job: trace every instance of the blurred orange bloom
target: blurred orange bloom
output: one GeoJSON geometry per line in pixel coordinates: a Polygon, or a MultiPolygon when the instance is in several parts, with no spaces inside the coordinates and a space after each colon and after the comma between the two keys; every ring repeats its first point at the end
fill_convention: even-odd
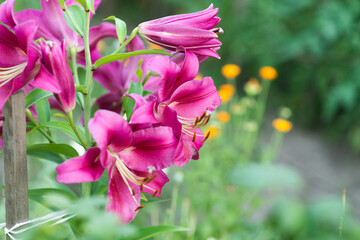
{"type": "Polygon", "coordinates": [[[231,84],[224,84],[222,85],[221,85],[219,90],[218,92],[221,98],[223,103],[227,102],[231,100],[235,92],[235,87],[231,84]]]}
{"type": "Polygon", "coordinates": [[[280,132],[286,133],[290,131],[292,128],[293,124],[289,121],[281,118],[276,118],[278,119],[273,120],[272,124],[275,129],[280,132]]]}
{"type": "Polygon", "coordinates": [[[230,121],[231,117],[229,113],[225,111],[221,111],[217,113],[217,117],[218,121],[223,122],[221,123],[226,123],[230,121]]]}
{"type": "Polygon", "coordinates": [[[259,73],[262,78],[266,80],[273,80],[277,78],[278,77],[278,73],[277,73],[276,69],[270,66],[265,66],[260,69],[259,73]]]}
{"type": "Polygon", "coordinates": [[[227,64],[223,66],[221,70],[222,73],[225,78],[232,79],[236,77],[240,74],[241,70],[241,69],[238,65],[234,64],[227,64]]]}
{"type": "Polygon", "coordinates": [[[205,130],[204,133],[206,133],[210,131],[210,136],[209,134],[208,140],[212,140],[213,139],[221,134],[221,129],[218,127],[213,125],[209,125],[205,130]]]}
{"type": "Polygon", "coordinates": [[[106,49],[106,43],[104,41],[100,40],[101,41],[98,41],[96,45],[99,51],[102,52],[106,49]]]}

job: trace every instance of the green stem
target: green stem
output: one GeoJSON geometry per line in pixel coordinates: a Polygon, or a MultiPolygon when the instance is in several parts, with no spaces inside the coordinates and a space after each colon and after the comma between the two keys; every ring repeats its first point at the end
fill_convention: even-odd
{"type": "MultiPolygon", "coordinates": [[[[38,129],[41,134],[50,142],[48,143],[55,143],[54,139],[49,136],[42,128],[40,128],[38,129]]],[[[39,126],[39,125],[35,120],[32,114],[29,109],[26,109],[26,113],[28,117],[28,118],[35,126],[39,126]]]]}
{"type": "Polygon", "coordinates": [[[133,30],[126,41],[122,44],[121,45],[117,50],[112,53],[113,54],[119,53],[122,49],[124,49],[131,40],[135,37],[138,32],[138,27],[137,27],[134,29],[133,30]]]}
{"type": "Polygon", "coordinates": [[[258,104],[256,115],[256,119],[258,123],[259,128],[260,127],[262,123],[265,112],[265,109],[268,96],[271,83],[271,81],[267,80],[262,80],[262,91],[259,97],[259,102],[258,100],[259,106],[258,104]]]}
{"type": "Polygon", "coordinates": [[[83,139],[81,137],[77,129],[73,119],[73,115],[72,111],[68,113],[68,117],[70,125],[72,128],[75,134],[78,138],[84,148],[87,150],[87,145],[83,139]]]}
{"type": "Polygon", "coordinates": [[[73,25],[82,38],[84,37],[84,33],[83,32],[80,28],[76,22],[73,18],[66,5],[64,5],[63,11],[64,11],[72,25],[73,25]]]}
{"type": "Polygon", "coordinates": [[[93,80],[92,79],[93,73],[91,69],[92,69],[92,65],[90,52],[89,39],[90,17],[90,12],[88,9],[86,12],[86,22],[84,40],[84,46],[86,62],[86,74],[85,85],[88,90],[88,94],[85,96],[84,111],[84,117],[85,133],[87,142],[89,148],[91,145],[91,141],[92,141],[90,132],[88,128],[88,123],[90,119],[91,111],[91,97],[93,80]]]}
{"type": "Polygon", "coordinates": [[[85,182],[81,184],[81,187],[82,197],[90,197],[91,195],[91,183],[89,182],[85,182]]]}
{"type": "MultiPolygon", "coordinates": [[[[73,74],[75,85],[76,87],[80,86],[79,76],[78,74],[77,57],[77,51],[76,47],[70,47],[71,61],[73,74]]],[[[84,98],[82,94],[81,93],[77,93],[77,98],[82,108],[83,110],[84,108],[84,98]]]]}

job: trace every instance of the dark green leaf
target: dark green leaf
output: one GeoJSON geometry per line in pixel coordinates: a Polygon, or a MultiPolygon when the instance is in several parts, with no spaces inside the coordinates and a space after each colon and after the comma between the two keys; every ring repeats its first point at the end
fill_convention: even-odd
{"type": "Polygon", "coordinates": [[[60,154],[55,153],[51,152],[38,151],[32,150],[27,152],[28,155],[31,156],[42,159],[53,162],[59,164],[63,162],[65,161],[63,160],[65,159],[61,158],[60,154]]]}
{"type": "Polygon", "coordinates": [[[41,100],[51,96],[53,95],[52,93],[45,91],[41,89],[37,89],[37,88],[33,90],[25,97],[25,108],[29,108],[32,105],[41,100]]]}
{"type": "MultiPolygon", "coordinates": [[[[127,120],[129,121],[133,112],[135,105],[135,101],[129,97],[125,97],[123,102],[123,106],[125,110],[127,116],[127,120]]],[[[138,93],[136,94],[142,95],[143,89],[141,81],[136,82],[138,83],[131,82],[130,87],[128,92],[129,94],[134,93],[138,93]]]]}
{"type": "Polygon", "coordinates": [[[42,144],[27,145],[27,151],[42,151],[56,153],[62,154],[71,157],[77,157],[78,155],[77,151],[72,147],[70,145],[64,144],[46,143],[42,144]]]}
{"type": "Polygon", "coordinates": [[[94,69],[98,68],[99,67],[108,63],[134,56],[145,55],[151,55],[155,54],[159,55],[163,55],[174,56],[166,51],[154,49],[150,49],[148,50],[139,50],[127,53],[120,53],[114,54],[107,56],[101,58],[96,61],[94,65],[94,69]]]}
{"type": "Polygon", "coordinates": [[[38,116],[38,119],[40,124],[45,123],[50,121],[50,107],[49,103],[47,99],[42,99],[36,103],[36,108],[38,116]]]}

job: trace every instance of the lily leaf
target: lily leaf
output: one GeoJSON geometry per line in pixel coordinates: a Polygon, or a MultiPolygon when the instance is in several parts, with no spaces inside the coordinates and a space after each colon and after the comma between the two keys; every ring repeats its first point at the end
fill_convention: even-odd
{"type": "Polygon", "coordinates": [[[41,89],[37,89],[37,88],[33,90],[25,97],[25,108],[27,108],[39,101],[43,99],[47,98],[53,95],[53,93],[48,92],[41,89]]]}
{"type": "Polygon", "coordinates": [[[49,103],[47,99],[42,99],[36,103],[36,108],[38,116],[39,123],[41,124],[50,121],[50,107],[49,103]]]}
{"type": "Polygon", "coordinates": [[[44,144],[38,144],[28,145],[27,147],[27,151],[40,151],[56,153],[62,154],[74,158],[72,157],[77,157],[78,155],[77,151],[72,147],[70,145],[64,144],[46,143],[42,143],[44,144]]]}
{"type": "MultiPolygon", "coordinates": [[[[85,29],[85,21],[86,17],[84,9],[78,5],[75,4],[68,7],[69,14],[70,14],[72,18],[80,29],[85,29]]],[[[70,28],[74,31],[78,33],[80,35],[82,35],[82,33],[80,33],[72,23],[69,18],[66,14],[64,14],[65,20],[70,28]]],[[[79,0],[78,2],[81,4],[79,0]]]]}
{"type": "MultiPolygon", "coordinates": [[[[123,102],[123,106],[125,110],[128,122],[130,120],[131,116],[133,113],[135,105],[135,101],[131,98],[129,97],[125,97],[123,102]]],[[[138,83],[131,82],[130,87],[128,92],[129,94],[136,93],[140,95],[142,95],[143,91],[143,87],[141,81],[136,82],[138,83]]]]}
{"type": "MultiPolygon", "coordinates": [[[[31,132],[40,128],[45,127],[46,127],[58,130],[69,136],[70,138],[81,145],[81,143],[77,137],[73,130],[70,126],[69,123],[61,121],[51,121],[53,122],[48,122],[41,125],[35,127],[31,132]]],[[[82,139],[86,139],[85,136],[85,134],[83,130],[77,127],[77,130],[82,139]]]]}
{"type": "Polygon", "coordinates": [[[127,33],[127,30],[126,23],[120,19],[115,17],[116,16],[111,16],[103,20],[114,20],[115,22],[117,35],[119,43],[120,44],[121,44],[125,41],[127,33]]]}
{"type": "Polygon", "coordinates": [[[183,227],[178,226],[160,225],[158,226],[154,226],[142,228],[137,230],[136,238],[132,238],[134,239],[143,240],[143,239],[147,239],[154,236],[164,233],[170,232],[187,231],[188,231],[188,229],[183,227]]]}
{"type": "Polygon", "coordinates": [[[108,63],[134,56],[147,55],[153,55],[155,54],[160,55],[164,55],[173,56],[173,55],[163,50],[151,49],[147,49],[149,50],[139,50],[127,53],[122,53],[112,54],[101,58],[96,61],[93,67],[93,69],[97,69],[99,67],[108,63]]]}

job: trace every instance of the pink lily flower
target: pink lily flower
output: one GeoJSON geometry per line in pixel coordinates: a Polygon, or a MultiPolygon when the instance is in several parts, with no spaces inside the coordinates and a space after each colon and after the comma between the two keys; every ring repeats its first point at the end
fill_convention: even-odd
{"type": "Polygon", "coordinates": [[[221,28],[213,28],[219,23],[220,18],[216,16],[218,9],[213,9],[212,3],[207,9],[194,13],[177,15],[165,17],[142,23],[138,26],[139,32],[144,38],[153,43],[161,46],[170,50],[175,51],[180,47],[192,52],[200,56],[204,56],[220,58],[216,52],[222,44],[217,38],[219,33],[223,33],[221,28]]]}
{"type": "MultiPolygon", "coordinates": [[[[33,20],[38,23],[38,28],[35,35],[35,39],[42,38],[46,40],[53,41],[59,44],[61,44],[65,39],[68,46],[77,46],[82,44],[82,40],[67,24],[64,17],[64,12],[61,7],[57,0],[41,0],[41,5],[42,9],[41,11],[33,9],[26,9],[16,13],[14,13],[14,8],[15,0],[7,0],[0,5],[0,20],[7,25],[12,28],[21,23],[26,21],[33,20]]],[[[65,5],[69,6],[75,4],[79,5],[76,1],[72,0],[67,0],[65,5]]],[[[97,8],[101,1],[102,0],[95,0],[95,9],[97,8]]]]}
{"type": "Polygon", "coordinates": [[[33,43],[34,35],[38,25],[33,21],[29,21],[20,24],[14,27],[14,32],[2,25],[0,25],[0,54],[7,57],[0,58],[0,111],[10,96],[25,86],[29,83],[34,87],[38,87],[53,92],[59,92],[59,87],[56,82],[39,79],[39,80],[32,81],[39,71],[40,67],[39,59],[40,53],[37,45],[33,43]]]}
{"type": "Polygon", "coordinates": [[[136,215],[138,210],[143,207],[140,203],[141,192],[146,192],[159,197],[163,186],[168,180],[167,176],[160,170],[171,165],[174,152],[177,145],[177,140],[171,128],[162,126],[162,127],[147,128],[138,130],[133,130],[127,122],[119,114],[105,110],[100,110],[95,113],[95,117],[89,122],[89,128],[93,136],[97,143],[97,147],[92,148],[83,156],[71,159],[63,163],[57,167],[57,181],[64,183],[75,183],[97,181],[101,176],[105,168],[107,169],[109,178],[109,184],[107,210],[111,211],[119,215],[121,221],[128,224],[136,215]]]}
{"type": "Polygon", "coordinates": [[[145,89],[155,92],[146,99],[136,94],[130,94],[136,103],[136,107],[131,119],[131,122],[135,124],[149,123],[156,124],[161,124],[172,127],[176,135],[179,139],[179,144],[175,155],[174,164],[177,166],[181,166],[187,163],[191,159],[198,159],[198,151],[209,136],[208,132],[205,136],[199,128],[206,125],[210,118],[212,113],[221,103],[221,99],[211,78],[207,77],[201,80],[193,80],[197,75],[199,63],[195,54],[187,51],[181,67],[180,67],[169,58],[160,56],[155,57],[149,60],[148,64],[149,69],[159,74],[160,77],[151,77],[145,85],[145,89]]]}
{"type": "Polygon", "coordinates": [[[51,82],[58,82],[60,88],[60,92],[53,94],[65,112],[69,112],[75,108],[76,102],[76,95],[74,82],[72,74],[67,60],[66,47],[65,41],[60,46],[55,42],[50,46],[44,42],[40,41],[42,56],[41,62],[42,64],[39,73],[34,81],[39,81],[39,80],[51,82]]]}

